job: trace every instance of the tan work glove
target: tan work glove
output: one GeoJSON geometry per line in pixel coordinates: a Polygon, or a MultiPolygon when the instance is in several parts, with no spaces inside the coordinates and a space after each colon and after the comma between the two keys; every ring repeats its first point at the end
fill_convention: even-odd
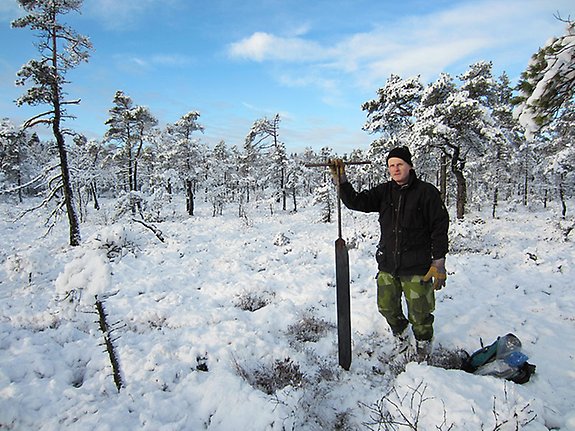
{"type": "Polygon", "coordinates": [[[435,290],[439,290],[446,285],[446,279],[445,258],[441,258],[432,261],[430,268],[426,274],[422,277],[422,282],[426,282],[433,278],[433,286],[435,290]]]}
{"type": "Polygon", "coordinates": [[[337,158],[328,160],[328,164],[333,178],[333,182],[336,186],[347,181],[345,170],[345,166],[343,160],[337,158]]]}

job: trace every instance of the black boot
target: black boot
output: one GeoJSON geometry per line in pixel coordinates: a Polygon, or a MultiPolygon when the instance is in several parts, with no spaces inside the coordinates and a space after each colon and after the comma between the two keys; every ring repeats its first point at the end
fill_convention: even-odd
{"type": "Polygon", "coordinates": [[[429,360],[431,355],[432,349],[432,340],[416,340],[416,360],[419,362],[425,362],[429,360]]]}

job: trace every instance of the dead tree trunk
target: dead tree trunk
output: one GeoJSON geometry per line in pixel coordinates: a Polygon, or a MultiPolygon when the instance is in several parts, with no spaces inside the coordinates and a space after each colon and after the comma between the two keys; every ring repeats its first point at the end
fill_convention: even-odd
{"type": "Polygon", "coordinates": [[[124,385],[121,374],[119,360],[112,341],[111,336],[112,329],[108,323],[106,313],[103,302],[96,295],[96,307],[99,317],[99,327],[104,337],[104,342],[109,355],[113,371],[113,378],[118,391],[119,392],[124,385]]]}

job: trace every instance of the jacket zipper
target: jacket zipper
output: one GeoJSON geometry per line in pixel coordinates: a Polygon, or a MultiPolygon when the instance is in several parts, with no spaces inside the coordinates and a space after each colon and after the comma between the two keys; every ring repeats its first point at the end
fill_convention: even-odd
{"type": "Polygon", "coordinates": [[[394,251],[395,269],[395,273],[397,274],[399,267],[399,256],[400,252],[399,248],[400,240],[399,242],[400,230],[400,224],[399,222],[403,198],[403,194],[400,188],[395,224],[395,247],[394,251]]]}

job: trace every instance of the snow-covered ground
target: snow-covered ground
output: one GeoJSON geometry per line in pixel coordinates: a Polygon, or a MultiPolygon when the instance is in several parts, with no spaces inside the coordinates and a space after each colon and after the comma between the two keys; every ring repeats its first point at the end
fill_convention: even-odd
{"type": "Polygon", "coordinates": [[[536,374],[524,385],[413,362],[402,363],[391,358],[392,336],[375,305],[375,274],[374,247],[378,239],[377,216],[343,211],[344,236],[350,248],[353,358],[349,372],[340,368],[337,361],[334,262],[335,224],[319,223],[319,208],[307,207],[294,214],[250,207],[245,218],[238,218],[234,207],[227,208],[221,217],[211,217],[211,208],[199,206],[196,217],[185,217],[183,201],[164,208],[165,221],[154,224],[163,232],[164,243],[142,224],[128,221],[108,226],[111,210],[91,211],[82,227],[83,244],[69,248],[67,224],[63,221],[45,237],[44,214],[34,213],[14,222],[22,208],[13,203],[0,203],[0,429],[31,430],[338,430],[376,429],[461,430],[575,430],[575,250],[573,246],[573,217],[564,222],[553,209],[527,210],[520,206],[500,210],[499,219],[472,213],[462,222],[452,222],[447,286],[437,294],[435,349],[472,351],[511,331],[523,341],[523,351],[537,367],[536,374]],[[117,391],[94,304],[96,295],[104,300],[125,387],[117,391]]]}

